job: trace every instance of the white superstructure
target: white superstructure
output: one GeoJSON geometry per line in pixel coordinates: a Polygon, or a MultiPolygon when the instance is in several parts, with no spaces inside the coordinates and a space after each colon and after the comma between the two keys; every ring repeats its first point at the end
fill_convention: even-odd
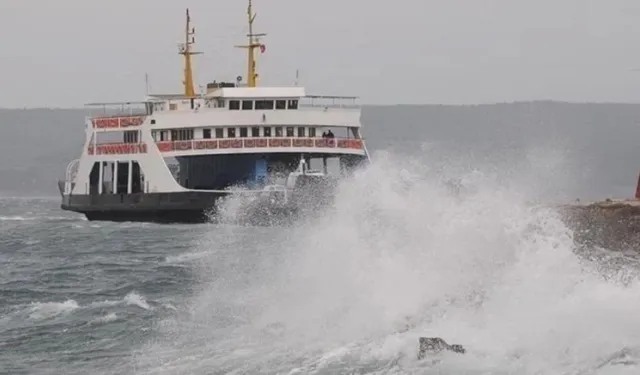
{"type": "MultiPolygon", "coordinates": [[[[149,95],[142,101],[134,103],[94,103],[89,106],[100,108],[102,114],[86,118],[86,137],[81,157],[69,165],[63,189],[63,196],[118,194],[132,194],[173,193],[195,191],[218,191],[219,187],[237,181],[256,180],[260,171],[277,169],[293,156],[304,164],[310,158],[330,158],[342,158],[339,162],[348,164],[352,159],[368,159],[360,124],[361,109],[357,98],[308,95],[303,87],[257,87],[253,49],[265,50],[257,38],[265,34],[253,34],[252,27],[255,16],[251,15],[251,1],[249,7],[249,44],[243,47],[249,50],[248,76],[245,83],[240,76],[234,83],[214,82],[207,85],[206,93],[194,94],[191,61],[194,30],[190,26],[190,17],[187,10],[186,39],[179,52],[185,57],[184,93],[172,95],[149,95]],[[178,160],[179,170],[177,174],[169,160],[178,160]]],[[[288,173],[297,170],[297,166],[286,166],[288,173]]]]}

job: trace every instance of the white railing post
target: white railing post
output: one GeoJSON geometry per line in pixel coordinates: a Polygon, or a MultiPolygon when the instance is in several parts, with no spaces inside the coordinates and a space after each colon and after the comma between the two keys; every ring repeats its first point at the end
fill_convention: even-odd
{"type": "Polygon", "coordinates": [[[127,194],[131,194],[132,192],[132,167],[133,165],[131,160],[129,160],[128,165],[128,175],[127,190],[127,194]]]}
{"type": "Polygon", "coordinates": [[[117,194],[118,193],[117,188],[118,188],[117,183],[118,183],[117,179],[118,173],[118,168],[119,162],[116,160],[114,163],[113,175],[112,180],[113,178],[113,184],[112,188],[113,194],[117,194]]]}
{"type": "Polygon", "coordinates": [[[100,161],[99,168],[99,178],[98,193],[101,194],[103,193],[104,175],[104,162],[102,161],[100,161]]]}

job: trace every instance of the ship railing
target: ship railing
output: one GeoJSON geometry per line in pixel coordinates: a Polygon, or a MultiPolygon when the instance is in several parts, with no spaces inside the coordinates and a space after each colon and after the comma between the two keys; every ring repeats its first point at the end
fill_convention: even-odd
{"type": "Polygon", "coordinates": [[[131,115],[125,115],[119,114],[111,116],[87,117],[85,121],[90,121],[93,127],[99,129],[107,129],[122,128],[139,126],[143,124],[146,118],[146,115],[135,114],[131,115]]]}
{"type": "Polygon", "coordinates": [[[359,150],[363,149],[364,139],[346,138],[296,137],[241,137],[239,138],[203,139],[193,140],[157,141],[156,144],[161,152],[167,152],[197,150],[226,149],[257,148],[311,148],[353,150],[359,150]]]}
{"type": "Polygon", "coordinates": [[[95,144],[90,144],[87,149],[87,153],[90,155],[114,155],[137,154],[143,154],[147,153],[147,144],[143,142],[134,143],[118,142],[109,142],[105,143],[95,144]]]}
{"type": "Polygon", "coordinates": [[[126,102],[108,102],[88,103],[84,105],[90,108],[90,115],[98,117],[121,116],[149,115],[152,108],[152,103],[149,101],[130,101],[126,102]]]}
{"type": "Polygon", "coordinates": [[[75,186],[75,182],[78,171],[80,159],[75,159],[68,164],[65,173],[65,180],[59,182],[59,186],[64,194],[65,195],[69,195],[73,190],[75,186]]]}
{"type": "Polygon", "coordinates": [[[304,108],[315,108],[334,109],[338,108],[349,109],[358,109],[362,107],[359,103],[358,97],[338,96],[326,96],[312,95],[300,98],[298,106],[304,108]]]}

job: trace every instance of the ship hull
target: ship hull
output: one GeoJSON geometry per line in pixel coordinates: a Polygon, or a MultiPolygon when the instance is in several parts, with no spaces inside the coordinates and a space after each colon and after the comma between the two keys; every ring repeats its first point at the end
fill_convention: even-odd
{"type": "MultiPolygon", "coordinates": [[[[84,214],[89,221],[136,222],[163,223],[167,224],[178,223],[191,224],[215,222],[220,221],[217,210],[217,204],[221,198],[230,195],[223,193],[201,192],[180,192],[176,193],[154,193],[103,195],[64,195],[61,209],[84,214]]],[[[297,207],[292,205],[272,204],[267,200],[259,200],[246,206],[241,213],[224,219],[230,221],[241,224],[260,225],[279,225],[290,223],[298,211],[297,207]]]]}
{"type": "Polygon", "coordinates": [[[165,210],[140,210],[136,211],[122,210],[114,210],[94,211],[88,211],[83,213],[89,221],[133,222],[165,223],[168,224],[174,223],[195,224],[208,222],[209,218],[205,210],[173,210],[169,209],[165,210]]]}
{"type": "Polygon", "coordinates": [[[71,211],[83,214],[91,221],[140,222],[173,223],[202,223],[210,221],[210,212],[215,209],[216,202],[225,195],[221,193],[199,192],[177,192],[173,193],[108,194],[100,195],[64,195],[61,206],[63,210],[71,211]]]}

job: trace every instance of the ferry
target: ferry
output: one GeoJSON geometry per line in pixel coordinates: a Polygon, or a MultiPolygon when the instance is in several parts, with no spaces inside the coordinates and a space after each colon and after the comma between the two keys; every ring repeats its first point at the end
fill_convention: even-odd
{"type": "Polygon", "coordinates": [[[234,47],[247,49],[247,75],[230,80],[215,80],[196,90],[194,84],[192,57],[201,53],[194,50],[195,31],[187,8],[184,40],[178,47],[184,61],[183,93],[174,94],[147,94],[144,100],[138,102],[100,103],[86,104],[93,110],[86,119],[85,140],[80,158],[68,163],[64,179],[57,183],[62,199],[61,209],[84,214],[88,220],[187,223],[199,223],[211,221],[225,197],[241,197],[247,208],[244,212],[250,216],[262,212],[294,217],[304,205],[317,209],[319,204],[329,204],[334,183],[371,160],[362,133],[361,108],[357,97],[310,95],[297,82],[286,86],[259,86],[256,66],[257,52],[265,53],[266,47],[261,40],[267,35],[254,32],[255,15],[250,0],[247,9],[249,32],[248,43],[234,47]],[[328,163],[336,167],[329,172],[328,163]]]}

